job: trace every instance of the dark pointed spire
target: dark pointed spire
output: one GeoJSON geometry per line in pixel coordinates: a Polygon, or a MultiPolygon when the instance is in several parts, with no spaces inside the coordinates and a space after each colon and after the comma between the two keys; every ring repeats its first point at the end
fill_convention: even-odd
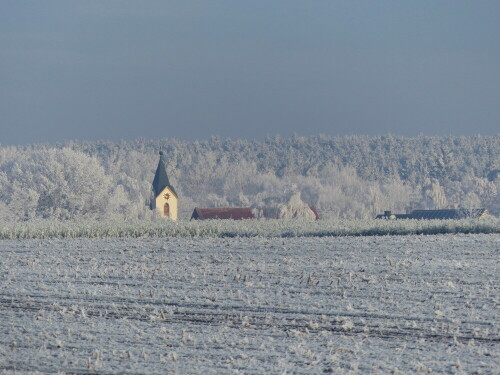
{"type": "Polygon", "coordinates": [[[166,163],[164,157],[163,150],[162,152],[161,148],[159,152],[160,158],[158,165],[153,182],[152,187],[155,197],[159,195],[165,188],[165,187],[169,187],[172,192],[177,196],[175,190],[170,184],[167,173],[166,168],[166,163]]]}

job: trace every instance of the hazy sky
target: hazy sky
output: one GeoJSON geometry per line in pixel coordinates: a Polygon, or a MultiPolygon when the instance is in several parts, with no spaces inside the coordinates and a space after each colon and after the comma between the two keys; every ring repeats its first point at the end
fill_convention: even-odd
{"type": "Polygon", "coordinates": [[[347,0],[284,0],[172,1],[118,0],[44,1],[0,0],[0,145],[59,141],[71,139],[124,139],[170,137],[187,140],[204,139],[210,136],[263,139],[268,135],[335,135],[354,134],[443,135],[500,134],[500,1],[382,0],[365,1],[347,0]]]}

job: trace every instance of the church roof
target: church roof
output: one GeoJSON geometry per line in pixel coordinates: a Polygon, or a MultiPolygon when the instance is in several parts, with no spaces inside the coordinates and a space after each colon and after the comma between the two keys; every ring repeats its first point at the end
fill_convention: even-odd
{"type": "Polygon", "coordinates": [[[167,186],[171,190],[173,194],[177,197],[177,193],[170,183],[167,175],[166,168],[166,164],[163,153],[164,152],[160,151],[160,158],[153,182],[152,187],[155,197],[158,196],[167,186]]]}

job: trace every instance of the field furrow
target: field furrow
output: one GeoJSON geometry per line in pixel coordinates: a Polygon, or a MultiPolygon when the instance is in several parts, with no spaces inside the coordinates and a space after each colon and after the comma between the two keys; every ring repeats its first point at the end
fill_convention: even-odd
{"type": "Polygon", "coordinates": [[[479,235],[289,238],[218,238],[6,240],[0,242],[0,369],[7,373],[152,374],[164,372],[186,374],[280,373],[306,374],[329,373],[496,373],[500,365],[500,348],[498,256],[500,251],[500,238],[497,234],[479,235]]]}

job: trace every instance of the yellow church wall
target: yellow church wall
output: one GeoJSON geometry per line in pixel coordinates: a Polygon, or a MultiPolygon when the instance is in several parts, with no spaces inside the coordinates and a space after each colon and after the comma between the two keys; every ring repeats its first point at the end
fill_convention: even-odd
{"type": "Polygon", "coordinates": [[[168,203],[169,207],[169,218],[173,220],[177,220],[178,216],[178,199],[174,193],[166,186],[165,189],[156,197],[155,202],[155,207],[157,211],[161,217],[166,217],[164,211],[165,203],[168,203]]]}

